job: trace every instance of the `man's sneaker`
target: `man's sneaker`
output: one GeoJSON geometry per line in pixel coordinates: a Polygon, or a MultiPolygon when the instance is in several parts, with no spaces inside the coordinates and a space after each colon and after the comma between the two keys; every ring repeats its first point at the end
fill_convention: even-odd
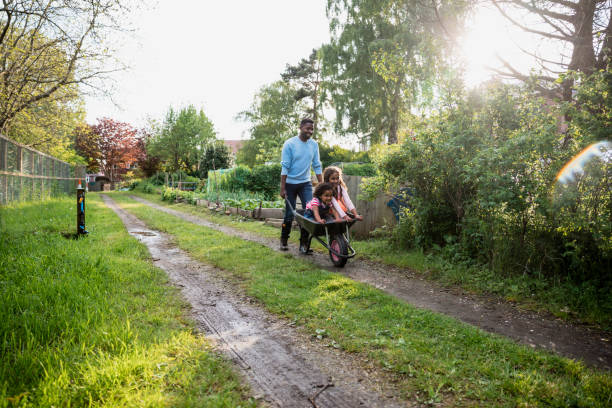
{"type": "Polygon", "coordinates": [[[285,251],[289,250],[288,249],[288,242],[287,244],[288,239],[286,238],[281,238],[280,241],[280,250],[285,251]]]}
{"type": "Polygon", "coordinates": [[[312,250],[306,246],[307,245],[301,244],[299,249],[300,253],[304,255],[309,255],[313,253],[313,250],[312,250]]]}

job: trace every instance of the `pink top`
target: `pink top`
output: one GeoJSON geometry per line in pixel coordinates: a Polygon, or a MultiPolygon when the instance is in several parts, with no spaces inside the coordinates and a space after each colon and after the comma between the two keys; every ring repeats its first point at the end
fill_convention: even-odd
{"type": "Polygon", "coordinates": [[[317,197],[313,197],[313,199],[307,203],[306,208],[307,209],[311,209],[311,211],[313,207],[317,207],[326,208],[328,207],[326,206],[322,203],[320,201],[317,197]]]}
{"type": "MultiPolygon", "coordinates": [[[[343,201],[348,211],[352,211],[355,207],[350,198],[347,191],[338,184],[338,194],[342,194],[343,201]]],[[[334,196],[332,199],[332,204],[334,208],[338,214],[340,218],[345,218],[346,214],[342,209],[334,196]]]]}

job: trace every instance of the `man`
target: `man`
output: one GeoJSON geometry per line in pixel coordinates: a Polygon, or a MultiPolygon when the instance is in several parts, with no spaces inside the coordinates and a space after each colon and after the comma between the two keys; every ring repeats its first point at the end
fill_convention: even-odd
{"type": "MultiPolygon", "coordinates": [[[[299,196],[304,210],[308,201],[312,199],[313,194],[310,171],[312,167],[320,184],[322,180],[322,168],[319,156],[319,151],[317,142],[311,139],[314,121],[307,118],[300,122],[300,134],[289,139],[283,145],[281,162],[282,168],[281,173],[280,196],[287,199],[294,209],[296,205],[296,197],[299,196]]],[[[281,232],[280,245],[280,250],[288,250],[288,241],[294,216],[287,203],[281,232]]],[[[306,240],[309,235],[305,230],[301,230],[300,251],[307,254],[306,240]]]]}

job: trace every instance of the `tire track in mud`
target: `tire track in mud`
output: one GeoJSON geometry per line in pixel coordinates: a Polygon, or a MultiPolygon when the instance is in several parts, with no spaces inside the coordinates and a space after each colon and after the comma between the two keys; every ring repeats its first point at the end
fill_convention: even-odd
{"type": "Polygon", "coordinates": [[[264,402],[265,406],[292,407],[406,407],[408,402],[397,399],[398,392],[379,377],[375,370],[368,370],[342,352],[324,348],[309,340],[308,336],[300,333],[284,320],[274,316],[255,305],[251,299],[242,295],[227,281],[221,278],[223,271],[195,260],[171,243],[169,237],[159,231],[151,230],[139,219],[118,207],[110,197],[102,195],[105,204],[120,217],[129,233],[147,246],[156,266],[166,271],[172,283],[180,288],[183,296],[191,306],[192,315],[199,327],[216,346],[234,362],[250,385],[257,399],[264,402]]]}
{"type": "MultiPolygon", "coordinates": [[[[339,273],[358,281],[372,285],[415,306],[450,316],[489,332],[508,337],[518,342],[534,348],[541,348],[571,358],[584,361],[588,365],[607,370],[612,370],[612,341],[611,334],[585,325],[579,325],[534,312],[520,310],[508,303],[497,299],[457,293],[416,276],[410,271],[360,259],[350,260],[343,269],[335,268],[331,265],[328,255],[316,252],[308,256],[301,255],[296,245],[290,245],[289,253],[298,258],[309,261],[319,267],[339,273]]],[[[211,222],[199,217],[165,207],[136,196],[129,196],[134,200],[166,213],[196,224],[214,229],[223,233],[261,244],[278,251],[279,241],[211,222]]]]}

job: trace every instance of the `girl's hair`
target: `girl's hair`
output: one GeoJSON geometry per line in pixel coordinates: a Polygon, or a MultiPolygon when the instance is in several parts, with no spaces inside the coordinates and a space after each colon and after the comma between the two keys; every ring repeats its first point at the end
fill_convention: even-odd
{"type": "Polygon", "coordinates": [[[329,190],[333,192],[334,188],[333,188],[332,184],[325,182],[318,184],[315,189],[313,195],[319,199],[320,199],[324,192],[329,190]]]}
{"type": "MultiPolygon", "coordinates": [[[[339,183],[342,189],[347,190],[347,188],[342,176],[342,171],[339,167],[333,166],[329,166],[324,170],[323,175],[323,180],[328,183],[331,176],[335,173],[337,173],[339,177],[339,183]]],[[[336,196],[337,192],[335,188],[334,191],[334,196],[336,196]]]]}

